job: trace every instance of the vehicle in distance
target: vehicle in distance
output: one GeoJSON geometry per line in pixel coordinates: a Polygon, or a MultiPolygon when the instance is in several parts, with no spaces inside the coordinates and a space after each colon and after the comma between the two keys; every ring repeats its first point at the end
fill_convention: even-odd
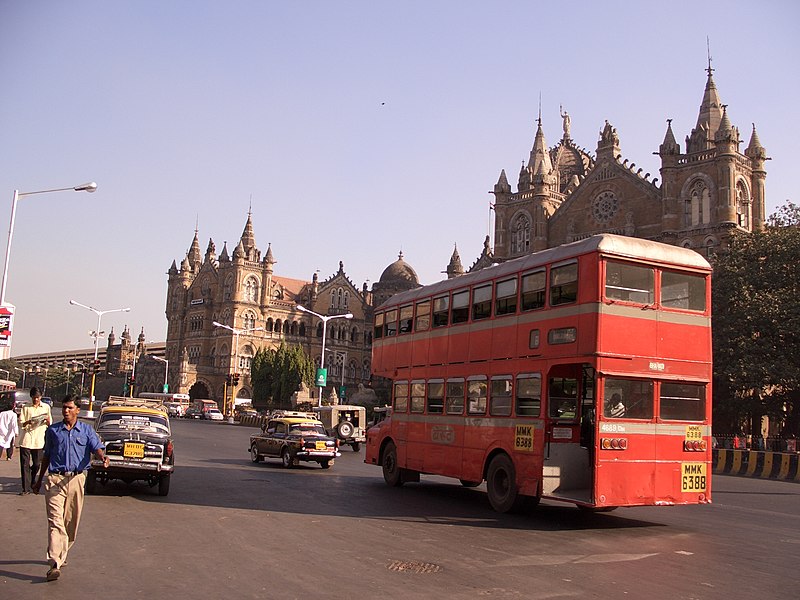
{"type": "Polygon", "coordinates": [[[106,469],[102,461],[93,459],[86,480],[86,493],[95,493],[98,484],[106,485],[111,480],[117,479],[130,483],[134,481],[145,481],[152,487],[158,486],[158,495],[165,496],[169,493],[171,475],[174,470],[174,451],[168,412],[159,401],[111,396],[101,410],[95,424],[95,430],[105,445],[105,453],[110,463],[106,469]]]}
{"type": "Polygon", "coordinates": [[[204,418],[208,420],[219,421],[225,420],[222,414],[219,410],[214,408],[209,408],[205,413],[204,418]]]}
{"type": "Polygon", "coordinates": [[[198,407],[194,406],[190,406],[184,414],[185,418],[198,419],[203,419],[203,411],[198,407]]]}
{"type": "Polygon", "coordinates": [[[289,468],[299,465],[299,461],[316,462],[325,470],[333,466],[335,458],[341,456],[338,450],[339,443],[337,439],[327,434],[323,425],[313,413],[289,412],[275,412],[262,427],[261,433],[251,435],[249,447],[253,463],[261,462],[264,458],[280,458],[283,466],[289,468]]]}
{"type": "Polygon", "coordinates": [[[323,423],[328,435],[336,437],[341,445],[350,445],[355,452],[359,451],[362,443],[366,442],[366,410],[364,406],[348,405],[331,405],[318,407],[314,409],[318,419],[323,423]]]}
{"type": "Polygon", "coordinates": [[[186,409],[182,403],[174,401],[164,402],[164,405],[167,410],[170,417],[176,417],[178,418],[184,416],[186,409]]]}

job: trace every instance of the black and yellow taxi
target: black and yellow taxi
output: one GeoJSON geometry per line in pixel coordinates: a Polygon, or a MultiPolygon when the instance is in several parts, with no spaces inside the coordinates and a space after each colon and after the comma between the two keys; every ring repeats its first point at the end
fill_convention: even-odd
{"type": "Polygon", "coordinates": [[[145,481],[152,487],[158,487],[159,496],[166,496],[169,492],[170,478],[174,470],[174,451],[168,411],[159,401],[111,396],[103,406],[95,423],[95,430],[105,445],[105,454],[109,459],[109,467],[104,467],[102,461],[93,460],[86,481],[86,493],[95,493],[98,484],[104,484],[116,479],[129,483],[136,481],[145,481]]]}
{"type": "Polygon", "coordinates": [[[279,458],[286,469],[299,465],[299,461],[316,462],[325,470],[334,465],[334,459],[340,456],[338,439],[328,435],[323,425],[313,413],[307,413],[291,411],[279,411],[272,414],[262,426],[261,433],[250,435],[250,451],[252,463],[260,462],[265,458],[279,458]]]}

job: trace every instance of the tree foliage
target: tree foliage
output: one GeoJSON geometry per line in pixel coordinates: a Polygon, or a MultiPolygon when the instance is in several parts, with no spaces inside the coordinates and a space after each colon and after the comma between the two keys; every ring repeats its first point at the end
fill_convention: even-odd
{"type": "Polygon", "coordinates": [[[733,232],[728,249],[717,257],[713,279],[713,326],[715,378],[718,390],[718,411],[723,418],[750,416],[755,421],[762,413],[781,420],[792,415],[785,415],[786,406],[800,389],[800,208],[789,202],[770,217],[764,230],[751,233],[733,232]]]}
{"type": "Polygon", "coordinates": [[[276,349],[259,349],[253,358],[251,370],[251,379],[253,387],[253,400],[254,406],[265,406],[271,408],[288,408],[292,394],[299,389],[302,383],[311,386],[314,380],[315,366],[313,361],[308,357],[300,346],[282,344],[276,349]]]}

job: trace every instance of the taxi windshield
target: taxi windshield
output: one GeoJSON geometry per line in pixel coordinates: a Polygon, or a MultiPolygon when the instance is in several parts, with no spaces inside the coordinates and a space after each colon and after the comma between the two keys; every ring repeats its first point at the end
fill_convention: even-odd
{"type": "Polygon", "coordinates": [[[107,413],[101,416],[97,426],[97,430],[117,430],[134,431],[148,433],[152,433],[169,434],[169,426],[166,418],[156,415],[107,413]]]}
{"type": "Polygon", "coordinates": [[[326,435],[325,429],[321,424],[313,423],[299,423],[290,425],[290,433],[295,434],[310,435],[326,435]]]}

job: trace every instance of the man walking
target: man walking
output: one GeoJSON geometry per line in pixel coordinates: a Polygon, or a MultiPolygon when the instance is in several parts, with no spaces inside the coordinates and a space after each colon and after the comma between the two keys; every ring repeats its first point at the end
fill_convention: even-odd
{"type": "Polygon", "coordinates": [[[75,542],[84,500],[85,471],[89,468],[92,452],[108,467],[109,461],[104,452],[104,446],[92,427],[78,420],[79,408],[73,396],[67,395],[62,402],[63,420],[46,430],[43,457],[37,481],[33,484],[33,490],[37,495],[46,472],[45,486],[46,508],[48,523],[48,548],[47,555],[50,566],[46,576],[48,582],[59,578],[69,550],[75,542]]]}
{"type": "Polygon", "coordinates": [[[41,394],[37,387],[31,387],[30,392],[32,404],[22,407],[19,417],[19,428],[21,432],[19,443],[19,448],[22,488],[20,495],[30,494],[32,490],[32,483],[36,476],[40,465],[46,429],[52,422],[50,406],[41,402],[41,394]]]}
{"type": "Polygon", "coordinates": [[[5,449],[6,461],[11,460],[13,454],[15,438],[19,436],[17,416],[13,409],[14,400],[12,398],[10,406],[0,406],[0,436],[0,456],[5,449]]]}

